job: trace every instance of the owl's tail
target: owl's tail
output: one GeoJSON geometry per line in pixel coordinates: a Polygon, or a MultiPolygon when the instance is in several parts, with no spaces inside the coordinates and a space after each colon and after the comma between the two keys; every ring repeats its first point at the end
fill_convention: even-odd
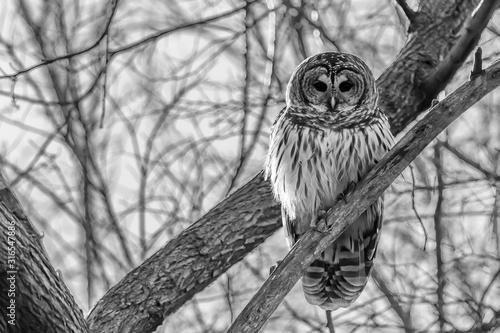
{"type": "Polygon", "coordinates": [[[326,310],[335,310],[341,307],[346,307],[356,300],[363,290],[366,285],[372,269],[380,234],[380,221],[375,221],[372,228],[368,230],[362,235],[354,235],[349,229],[342,235],[328,248],[323,252],[321,257],[313,262],[311,266],[306,270],[305,274],[302,278],[302,285],[306,300],[313,305],[317,305],[326,310]]]}

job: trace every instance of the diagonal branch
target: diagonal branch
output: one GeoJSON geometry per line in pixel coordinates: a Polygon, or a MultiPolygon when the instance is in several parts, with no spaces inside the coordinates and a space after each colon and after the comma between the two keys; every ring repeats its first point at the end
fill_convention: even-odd
{"type": "Polygon", "coordinates": [[[327,223],[329,227],[327,231],[310,230],[296,243],[234,322],[227,333],[258,332],[307,268],[357,217],[369,207],[413,160],[442,131],[463,113],[487,94],[500,85],[500,60],[496,62],[486,69],[484,74],[462,85],[440,103],[434,106],[426,116],[411,128],[408,132],[368,175],[357,187],[355,191],[347,195],[346,202],[341,201],[328,212],[327,223]]]}

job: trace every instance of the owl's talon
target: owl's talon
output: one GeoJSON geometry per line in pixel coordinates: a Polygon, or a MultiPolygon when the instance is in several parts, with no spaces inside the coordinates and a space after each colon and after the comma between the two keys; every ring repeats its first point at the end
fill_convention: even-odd
{"type": "Polygon", "coordinates": [[[269,269],[269,275],[270,275],[275,271],[278,266],[282,261],[283,260],[279,260],[275,263],[277,264],[272,265],[269,269]]]}
{"type": "Polygon", "coordinates": [[[337,201],[343,200],[342,201],[347,204],[348,203],[346,199],[347,195],[356,189],[356,182],[352,181],[348,184],[348,185],[346,189],[338,195],[337,201]]]}
{"type": "Polygon", "coordinates": [[[347,204],[346,195],[346,193],[345,195],[342,191],[338,196],[337,201],[342,201],[340,200],[344,201],[345,204],[347,204]]]}
{"type": "Polygon", "coordinates": [[[326,220],[327,215],[327,211],[322,209],[318,211],[316,218],[311,220],[311,227],[321,232],[323,232],[327,230],[328,226],[326,220]]]}

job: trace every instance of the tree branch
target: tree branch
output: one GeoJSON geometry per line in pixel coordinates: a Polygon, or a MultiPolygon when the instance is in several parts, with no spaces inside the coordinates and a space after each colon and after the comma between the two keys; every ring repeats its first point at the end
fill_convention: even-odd
{"type": "Polygon", "coordinates": [[[410,21],[410,23],[414,22],[416,18],[417,14],[415,11],[413,11],[407,3],[406,0],[396,0],[396,1],[403,11],[407,17],[410,21]]]}
{"type": "Polygon", "coordinates": [[[444,292],[446,282],[446,278],[444,268],[444,264],[442,247],[444,239],[444,235],[445,231],[443,225],[443,211],[444,193],[445,187],[443,179],[443,171],[441,145],[438,141],[434,148],[434,164],[436,169],[438,192],[438,196],[434,216],[434,226],[436,242],[436,268],[437,266],[436,274],[437,286],[436,290],[437,298],[437,303],[438,319],[440,330],[443,331],[446,323],[444,292]]]}
{"type": "Polygon", "coordinates": [[[270,276],[231,326],[226,333],[258,332],[307,268],[341,233],[345,231],[354,220],[369,207],[412,161],[436,136],[463,113],[487,94],[500,85],[500,61],[497,61],[485,70],[485,74],[465,83],[430,110],[428,114],[414,126],[358,185],[355,190],[346,196],[346,202],[340,200],[328,213],[327,220],[328,230],[323,232],[315,229],[311,230],[301,237],[270,276]]]}
{"type": "Polygon", "coordinates": [[[223,201],[174,239],[127,275],[104,296],[95,306],[87,320],[93,332],[107,332],[111,324],[120,332],[150,332],[163,322],[164,318],[172,313],[193,296],[261,243],[281,225],[280,207],[274,200],[268,183],[264,181],[262,171],[245,185],[233,193],[230,198],[223,201]],[[249,200],[253,204],[248,206],[249,200]],[[122,306],[126,302],[127,307],[122,306]]]}

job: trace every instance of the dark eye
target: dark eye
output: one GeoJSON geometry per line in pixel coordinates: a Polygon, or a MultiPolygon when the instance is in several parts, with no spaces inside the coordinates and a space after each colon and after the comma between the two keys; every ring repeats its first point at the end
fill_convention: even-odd
{"type": "Polygon", "coordinates": [[[348,81],[344,81],[339,84],[339,90],[342,92],[348,92],[354,86],[352,82],[348,81]]]}
{"type": "Polygon", "coordinates": [[[313,86],[317,91],[324,92],[326,91],[328,87],[327,84],[321,81],[318,81],[314,83],[313,86]]]}

